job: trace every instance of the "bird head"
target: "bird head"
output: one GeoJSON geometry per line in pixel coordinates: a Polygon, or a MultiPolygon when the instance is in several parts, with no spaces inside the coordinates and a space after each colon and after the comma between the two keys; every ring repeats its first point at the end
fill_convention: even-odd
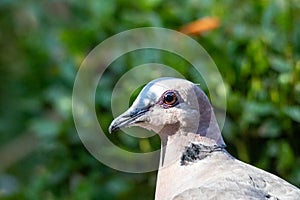
{"type": "Polygon", "coordinates": [[[215,118],[212,107],[206,95],[198,86],[191,82],[184,79],[164,77],[156,79],[147,84],[142,90],[133,103],[130,108],[118,117],[113,120],[109,128],[109,133],[124,127],[138,126],[150,130],[152,130],[162,136],[175,134],[179,132],[184,133],[193,133],[213,139],[217,142],[219,139],[221,143],[224,143],[217,124],[215,118]]]}

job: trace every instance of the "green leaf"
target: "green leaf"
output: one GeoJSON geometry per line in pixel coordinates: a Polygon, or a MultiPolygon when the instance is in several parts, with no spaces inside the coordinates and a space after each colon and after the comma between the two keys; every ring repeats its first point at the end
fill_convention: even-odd
{"type": "Polygon", "coordinates": [[[300,106],[291,106],[283,108],[283,112],[289,117],[295,121],[300,123],[300,106]]]}

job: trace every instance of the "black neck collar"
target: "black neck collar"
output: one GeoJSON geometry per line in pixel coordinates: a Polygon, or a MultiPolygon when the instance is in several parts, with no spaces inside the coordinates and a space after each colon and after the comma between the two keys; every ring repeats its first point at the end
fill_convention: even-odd
{"type": "Polygon", "coordinates": [[[208,146],[201,144],[196,144],[192,143],[188,146],[186,146],[184,151],[181,157],[181,165],[186,165],[190,163],[195,162],[198,160],[201,160],[205,158],[211,154],[211,153],[219,151],[225,151],[225,146],[217,146],[219,145],[208,146]]]}

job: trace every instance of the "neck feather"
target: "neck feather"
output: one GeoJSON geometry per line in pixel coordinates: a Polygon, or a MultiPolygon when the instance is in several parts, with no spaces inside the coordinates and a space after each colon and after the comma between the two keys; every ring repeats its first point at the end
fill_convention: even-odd
{"type": "Polygon", "coordinates": [[[169,166],[174,164],[180,166],[184,161],[186,165],[188,160],[194,156],[197,156],[194,158],[204,158],[203,156],[207,155],[215,150],[219,149],[217,148],[224,149],[226,145],[217,144],[215,140],[193,133],[188,133],[177,131],[176,133],[171,135],[169,134],[159,134],[161,138],[161,145],[162,143],[160,162],[160,168],[169,166]],[[199,146],[198,150],[194,148],[196,152],[199,150],[198,155],[194,154],[192,155],[188,155],[191,149],[193,145],[199,146]],[[208,151],[211,150],[211,152],[208,151]],[[182,157],[185,156],[185,158],[182,157]]]}
{"type": "Polygon", "coordinates": [[[225,146],[224,140],[223,139],[214,113],[213,108],[209,101],[209,100],[205,94],[198,86],[194,85],[193,89],[197,97],[200,115],[200,117],[197,132],[200,136],[206,137],[216,141],[217,144],[221,146],[225,146]]]}

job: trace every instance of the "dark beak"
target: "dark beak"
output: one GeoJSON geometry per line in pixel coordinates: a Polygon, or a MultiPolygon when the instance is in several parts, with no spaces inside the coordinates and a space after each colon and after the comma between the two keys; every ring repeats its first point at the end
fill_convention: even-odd
{"type": "Polygon", "coordinates": [[[116,118],[112,121],[109,127],[109,133],[111,133],[121,128],[133,126],[137,126],[138,124],[146,121],[144,116],[146,112],[150,111],[148,106],[147,108],[137,109],[133,111],[130,110],[130,109],[125,112],[116,118]]]}

